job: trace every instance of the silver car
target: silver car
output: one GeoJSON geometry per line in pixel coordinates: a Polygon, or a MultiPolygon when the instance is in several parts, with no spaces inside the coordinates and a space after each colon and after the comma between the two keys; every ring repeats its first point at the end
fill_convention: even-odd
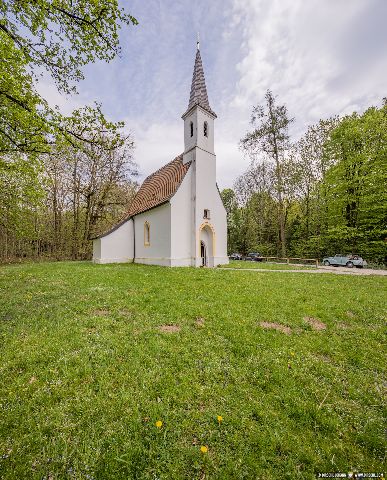
{"type": "Polygon", "coordinates": [[[345,266],[351,268],[355,267],[360,268],[367,266],[367,262],[358,255],[347,255],[337,254],[333,257],[329,257],[323,258],[323,265],[328,266],[332,265],[333,266],[345,266]]]}

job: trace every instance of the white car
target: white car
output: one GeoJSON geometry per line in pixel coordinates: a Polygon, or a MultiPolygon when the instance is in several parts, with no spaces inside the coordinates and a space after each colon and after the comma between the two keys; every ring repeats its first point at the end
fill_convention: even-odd
{"type": "Polygon", "coordinates": [[[360,268],[367,266],[367,262],[357,255],[347,255],[337,254],[333,257],[327,257],[323,258],[323,266],[345,266],[351,268],[355,267],[360,268]]]}

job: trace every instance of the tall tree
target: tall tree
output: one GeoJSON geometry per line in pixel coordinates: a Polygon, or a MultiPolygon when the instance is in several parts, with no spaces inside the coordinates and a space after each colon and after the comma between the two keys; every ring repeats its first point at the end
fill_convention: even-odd
{"type": "Polygon", "coordinates": [[[365,252],[382,261],[385,245],[387,217],[387,196],[385,186],[387,182],[387,105],[380,108],[370,108],[361,115],[355,113],[342,119],[339,125],[333,131],[328,145],[334,155],[335,163],[327,172],[325,179],[329,194],[328,202],[330,222],[328,234],[331,239],[338,238],[349,250],[365,252]]]}
{"type": "Polygon", "coordinates": [[[285,158],[290,146],[288,128],[293,119],[289,118],[286,105],[276,105],[276,98],[269,89],[265,96],[265,104],[254,106],[250,123],[254,129],[248,133],[240,140],[240,146],[250,157],[255,158],[260,155],[269,159],[274,165],[274,175],[275,193],[277,201],[278,217],[278,226],[281,254],[284,258],[286,255],[285,207],[284,198],[284,192],[285,188],[284,181],[284,170],[285,158]]]}
{"type": "Polygon", "coordinates": [[[135,187],[136,166],[133,161],[132,155],[134,146],[132,136],[123,132],[123,122],[114,123],[107,121],[98,107],[87,107],[77,110],[63,121],[66,128],[51,139],[53,144],[50,152],[32,161],[32,155],[15,153],[4,157],[2,161],[3,166],[0,170],[0,256],[35,256],[40,255],[53,256],[58,259],[65,258],[87,258],[90,254],[90,244],[89,237],[94,233],[99,233],[121,219],[127,208],[135,187]],[[68,136],[66,129],[71,128],[75,135],[68,136]],[[82,139],[78,141],[77,132],[82,132],[82,139]],[[87,138],[91,142],[84,142],[83,138],[87,138]]]}
{"type": "Polygon", "coordinates": [[[39,177],[41,166],[24,155],[15,152],[15,154],[4,156],[0,159],[2,166],[0,169],[0,257],[7,258],[10,252],[15,251],[15,239],[31,235],[33,228],[33,218],[34,212],[38,207],[44,196],[44,191],[39,181],[39,177]]]}
{"type": "Polygon", "coordinates": [[[0,153],[7,153],[16,151],[27,152],[39,152],[46,151],[50,142],[50,135],[63,127],[59,113],[50,109],[35,89],[34,82],[44,70],[50,74],[61,92],[70,93],[75,91],[75,83],[83,78],[82,67],[88,63],[98,60],[111,61],[119,52],[119,29],[125,24],[137,24],[137,20],[119,7],[118,0],[63,0],[59,1],[43,0],[0,0],[0,56],[2,60],[0,66],[0,153]]]}
{"type": "Polygon", "coordinates": [[[331,149],[328,148],[328,141],[334,128],[338,125],[339,121],[338,117],[333,117],[326,120],[320,120],[317,124],[310,126],[300,140],[294,144],[292,151],[292,157],[295,169],[295,179],[297,186],[297,192],[302,210],[305,229],[304,236],[307,241],[312,233],[320,233],[328,228],[327,223],[328,219],[327,210],[327,193],[324,183],[324,179],[327,171],[335,162],[331,149]],[[315,221],[317,232],[313,229],[312,221],[315,221]],[[316,189],[317,182],[320,182],[320,188],[316,189]]]}
{"type": "MultiPolygon", "coordinates": [[[[117,202],[116,196],[119,189],[131,181],[137,173],[137,169],[132,157],[134,143],[131,135],[124,134],[122,130],[123,122],[112,123],[107,121],[100,111],[87,107],[74,111],[72,116],[66,119],[66,130],[70,129],[77,135],[85,137],[86,132],[91,143],[85,143],[81,140],[76,140],[60,133],[57,138],[54,156],[57,164],[60,158],[60,166],[66,179],[68,195],[68,203],[72,213],[72,254],[73,258],[87,254],[90,235],[98,231],[99,223],[105,219],[107,210],[120,203],[122,199],[117,202]]],[[[51,176],[54,222],[55,226],[55,214],[57,186],[56,170],[51,176]]],[[[46,166],[49,171],[49,158],[46,166]]]]}

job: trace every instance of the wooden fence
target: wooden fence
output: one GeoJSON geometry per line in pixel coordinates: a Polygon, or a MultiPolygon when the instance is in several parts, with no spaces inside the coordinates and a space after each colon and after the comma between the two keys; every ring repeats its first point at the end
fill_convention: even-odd
{"type": "Polygon", "coordinates": [[[317,268],[319,264],[319,263],[318,259],[303,258],[293,257],[262,257],[264,262],[265,261],[271,263],[281,263],[279,264],[285,263],[289,265],[312,265],[316,267],[317,268]]]}

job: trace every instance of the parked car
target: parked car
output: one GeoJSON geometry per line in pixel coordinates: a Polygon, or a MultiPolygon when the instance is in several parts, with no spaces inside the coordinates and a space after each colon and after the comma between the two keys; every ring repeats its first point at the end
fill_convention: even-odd
{"type": "Polygon", "coordinates": [[[245,256],[244,260],[249,261],[255,261],[259,262],[263,261],[263,258],[260,253],[254,252],[250,253],[249,253],[245,256]]]}
{"type": "Polygon", "coordinates": [[[229,260],[243,260],[243,256],[241,254],[237,253],[232,253],[234,254],[231,254],[229,258],[231,259],[229,260]]]}
{"type": "Polygon", "coordinates": [[[362,268],[368,264],[363,258],[358,255],[347,255],[337,254],[333,257],[327,257],[323,258],[323,265],[328,266],[330,265],[335,266],[346,266],[350,268],[356,267],[358,268],[362,268]]]}

